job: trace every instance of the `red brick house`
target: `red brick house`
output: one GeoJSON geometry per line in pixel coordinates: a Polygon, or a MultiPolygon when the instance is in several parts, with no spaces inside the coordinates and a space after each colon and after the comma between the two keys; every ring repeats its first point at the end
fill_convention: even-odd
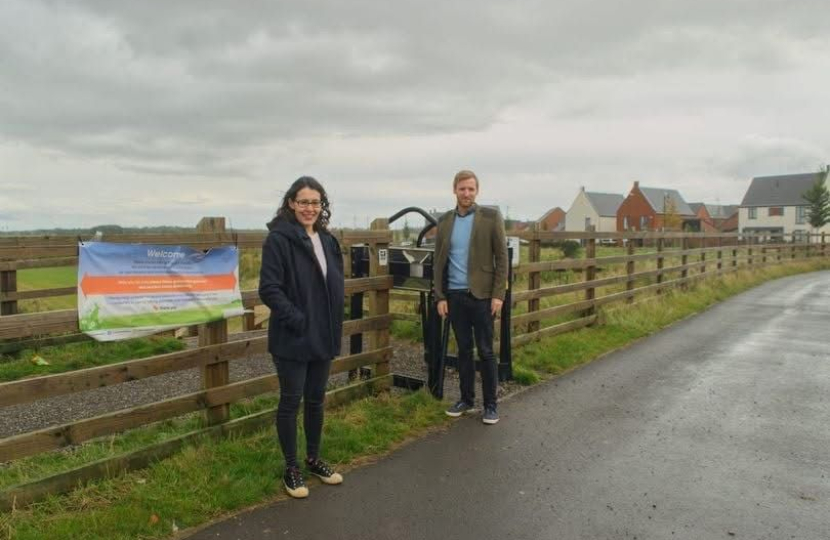
{"type": "Polygon", "coordinates": [[[686,202],[677,190],[640,187],[639,182],[635,181],[631,191],[620,206],[617,212],[617,231],[652,231],[673,230],[700,231],[700,220],[686,202]]]}
{"type": "Polygon", "coordinates": [[[706,204],[702,203],[689,203],[690,208],[694,211],[696,216],[700,220],[701,232],[707,233],[712,232],[717,232],[717,228],[715,226],[706,204]]]}
{"type": "Polygon", "coordinates": [[[738,232],[739,228],[739,213],[737,205],[734,211],[731,216],[725,219],[720,223],[719,228],[720,232],[738,232]]]}
{"type": "Polygon", "coordinates": [[[542,230],[547,231],[557,231],[564,230],[565,224],[566,212],[559,207],[554,207],[543,215],[538,221],[542,230]]]}
{"type": "Polygon", "coordinates": [[[690,206],[700,220],[702,232],[735,232],[738,228],[737,219],[738,205],[723,205],[703,203],[689,203],[690,206]]]}

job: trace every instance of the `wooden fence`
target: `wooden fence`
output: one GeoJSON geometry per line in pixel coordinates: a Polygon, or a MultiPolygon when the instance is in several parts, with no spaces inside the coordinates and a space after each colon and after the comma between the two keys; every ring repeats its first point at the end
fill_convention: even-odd
{"type": "MultiPolygon", "coordinates": [[[[36,377],[0,384],[0,408],[123,383],[198,367],[202,374],[202,387],[199,391],[156,402],[0,439],[0,463],[66,447],[152,423],[203,410],[207,427],[177,440],[87,466],[0,494],[0,509],[30,502],[45,494],[65,491],[84,481],[143,466],[175,451],[189,441],[202,437],[257,428],[272,421],[272,414],[260,413],[249,418],[230,421],[230,404],[278,389],[278,379],[274,374],[230,383],[229,362],[267,352],[267,336],[257,335],[228,342],[228,321],[198,325],[198,346],[187,350],[53,375],[36,377]]],[[[358,279],[346,279],[346,295],[361,293],[369,297],[365,318],[344,321],[344,336],[368,334],[368,347],[360,353],[344,355],[333,360],[331,373],[335,374],[366,367],[371,368],[371,378],[328,393],[328,405],[388,388],[392,384],[389,363],[391,359],[389,297],[392,281],[387,267],[380,264],[379,250],[387,248],[392,238],[385,220],[375,220],[371,230],[335,232],[346,253],[350,246],[357,244],[369,246],[370,276],[358,279]]],[[[0,299],[3,311],[0,317],[0,344],[35,339],[44,336],[78,331],[78,315],[75,309],[18,314],[18,301],[45,298],[76,293],[76,286],[17,292],[17,272],[22,269],[77,266],[77,236],[0,238],[0,299]]],[[[109,235],[99,239],[108,242],[183,245],[201,249],[224,245],[260,249],[266,234],[236,234],[225,232],[223,218],[205,218],[193,234],[159,235],[109,235]]],[[[261,305],[257,290],[242,290],[244,308],[252,310],[261,305]]],[[[254,321],[248,313],[242,327],[250,329],[254,321]]]]}
{"type": "MultiPolygon", "coordinates": [[[[660,293],[709,276],[818,257],[828,257],[824,234],[784,241],[732,234],[711,235],[671,233],[565,233],[534,230],[521,233],[528,261],[515,268],[512,347],[594,324],[602,307],[660,293]],[[545,244],[555,244],[577,239],[584,245],[580,257],[546,260],[545,244]]],[[[229,404],[278,389],[275,374],[229,383],[229,361],[267,352],[267,337],[259,335],[229,342],[226,320],[198,327],[198,348],[110,365],[0,384],[0,408],[194,368],[202,369],[201,391],[15,436],[0,440],[0,463],[54,450],[144,425],[203,410],[208,427],[193,434],[124,456],[119,456],[0,494],[0,509],[16,498],[20,505],[47,493],[64,491],[84,481],[141,466],[169,454],[195,438],[260,427],[271,418],[264,412],[245,419],[229,421],[229,404]]],[[[345,321],[344,336],[369,334],[367,351],[338,357],[333,364],[332,374],[372,365],[372,379],[334,392],[331,403],[390,387],[390,326],[393,318],[412,319],[411,315],[391,314],[390,303],[411,305],[415,298],[397,291],[391,295],[392,279],[386,266],[381,266],[380,250],[388,249],[392,237],[385,219],[377,219],[369,230],[337,232],[344,249],[345,267],[351,269],[349,247],[357,244],[369,246],[370,277],[346,279],[346,295],[362,293],[368,296],[365,318],[345,321]]],[[[77,236],[0,238],[0,344],[78,330],[78,317],[75,309],[18,314],[18,301],[76,293],[75,286],[22,292],[17,290],[17,270],[77,265],[77,236]]],[[[205,218],[193,234],[103,236],[104,241],[188,246],[203,249],[224,244],[259,249],[265,233],[239,234],[225,232],[222,218],[205,218]]],[[[244,307],[254,310],[261,304],[256,290],[242,291],[244,307]]],[[[245,316],[244,329],[252,329],[256,323],[250,314],[245,316]]]]}
{"type": "MultiPolygon", "coordinates": [[[[695,281],[736,271],[757,269],[773,265],[829,255],[824,234],[769,237],[726,233],[721,234],[653,232],[610,233],[586,232],[558,232],[530,230],[516,234],[527,246],[521,250],[525,261],[514,268],[512,333],[511,346],[519,346],[532,341],[591,325],[596,322],[598,309],[616,303],[633,303],[635,299],[659,295],[672,287],[683,287],[695,281]],[[578,241],[582,246],[578,257],[544,260],[546,255],[561,254],[557,247],[568,241],[578,241]],[[610,252],[598,257],[600,250],[610,252]],[[547,253],[543,253],[543,245],[548,247],[547,253]]],[[[396,291],[393,295],[393,319],[414,321],[419,299],[416,295],[396,291]]]]}

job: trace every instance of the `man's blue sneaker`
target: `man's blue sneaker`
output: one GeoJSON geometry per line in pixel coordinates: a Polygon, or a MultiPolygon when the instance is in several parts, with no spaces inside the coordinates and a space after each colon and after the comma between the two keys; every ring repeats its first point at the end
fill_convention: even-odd
{"type": "Polygon", "coordinates": [[[463,414],[468,413],[474,410],[474,406],[467,403],[460,399],[459,401],[446,410],[445,413],[449,416],[454,417],[458,417],[463,414]]]}
{"type": "Polygon", "coordinates": [[[496,408],[492,406],[487,406],[489,407],[485,407],[484,413],[482,419],[483,423],[491,425],[495,424],[499,421],[499,417],[496,408]]]}

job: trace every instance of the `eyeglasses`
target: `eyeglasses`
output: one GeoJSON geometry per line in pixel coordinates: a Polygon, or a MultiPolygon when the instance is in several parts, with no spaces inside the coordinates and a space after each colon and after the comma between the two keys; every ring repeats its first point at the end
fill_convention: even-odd
{"type": "Polygon", "coordinates": [[[304,199],[302,200],[295,200],[295,202],[300,208],[305,209],[309,207],[316,209],[320,209],[323,203],[319,200],[308,200],[304,199]]]}

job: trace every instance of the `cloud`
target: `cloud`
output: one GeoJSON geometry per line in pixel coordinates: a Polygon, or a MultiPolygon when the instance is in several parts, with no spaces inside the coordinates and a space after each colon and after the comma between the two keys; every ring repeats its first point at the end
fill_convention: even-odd
{"type": "MultiPolygon", "coordinates": [[[[280,190],[300,174],[312,173],[335,183],[341,215],[362,216],[390,212],[416,199],[426,205],[446,204],[446,179],[461,166],[475,166],[496,183],[484,192],[529,216],[541,215],[550,205],[568,206],[579,184],[603,191],[625,192],[633,180],[686,187],[697,197],[741,197],[720,187],[723,181],[745,180],[770,168],[802,168],[827,159],[830,121],[825,94],[830,82],[829,41],[818,0],[703,0],[693,3],[677,0],[588,0],[579,3],[468,1],[406,4],[371,1],[248,2],[184,1],[165,4],[104,0],[69,3],[42,0],[7,0],[0,8],[0,138],[0,182],[49,185],[51,218],[88,221],[104,215],[116,220],[194,219],[199,208],[219,212],[223,201],[239,209],[238,222],[262,223],[264,218],[243,209],[247,201],[277,200],[280,190]],[[177,212],[155,211],[142,192],[150,187],[182,204],[177,212]],[[80,203],[80,194],[95,201],[92,209],[80,203]]],[[[32,195],[20,192],[15,199],[33,205],[32,195]]]]}

